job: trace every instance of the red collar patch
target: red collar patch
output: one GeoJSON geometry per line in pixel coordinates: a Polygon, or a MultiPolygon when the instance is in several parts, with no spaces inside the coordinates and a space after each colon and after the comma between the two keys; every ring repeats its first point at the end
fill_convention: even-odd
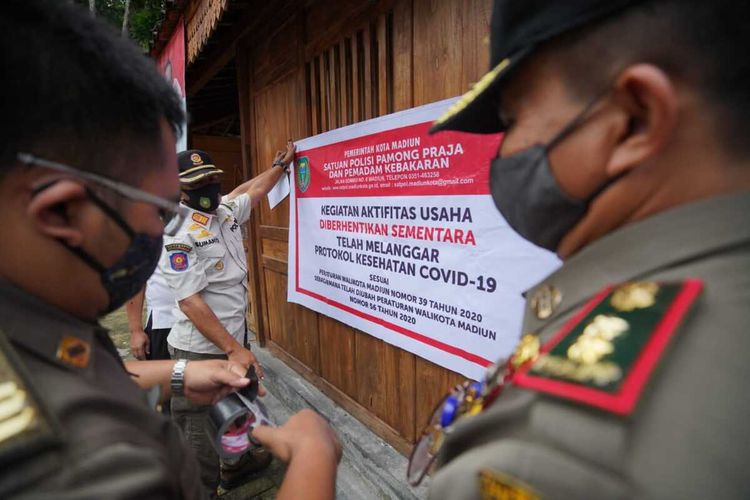
{"type": "Polygon", "coordinates": [[[512,377],[514,385],[587,404],[620,415],[628,415],[632,413],[644,387],[674,334],[703,289],[703,284],[700,280],[690,279],[680,283],[657,284],[652,282],[637,282],[604,289],[594,297],[541,348],[538,357],[519,368],[512,377]]]}

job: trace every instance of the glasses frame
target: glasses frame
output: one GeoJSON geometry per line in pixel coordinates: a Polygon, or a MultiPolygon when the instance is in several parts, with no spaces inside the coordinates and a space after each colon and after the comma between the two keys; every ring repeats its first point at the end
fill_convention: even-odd
{"type": "Polygon", "coordinates": [[[146,203],[155,206],[173,216],[168,220],[164,222],[164,233],[169,236],[174,236],[184,221],[190,214],[190,210],[185,206],[126,184],[95,173],[89,172],[58,162],[40,158],[28,153],[17,153],[17,160],[27,166],[37,166],[47,168],[89,181],[111,190],[120,195],[133,201],[146,203]],[[173,226],[168,230],[168,226],[173,226]]]}

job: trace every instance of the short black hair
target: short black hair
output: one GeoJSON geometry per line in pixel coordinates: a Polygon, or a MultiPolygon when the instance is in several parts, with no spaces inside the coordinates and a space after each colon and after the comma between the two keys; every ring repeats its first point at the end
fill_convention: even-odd
{"type": "Polygon", "coordinates": [[[166,120],[177,136],[180,132],[184,116],[178,96],[157,70],[155,63],[146,57],[136,45],[103,22],[93,18],[83,9],[64,0],[5,0],[0,7],[0,108],[3,114],[0,126],[0,176],[4,176],[15,165],[17,152],[27,152],[41,157],[66,163],[135,184],[152,165],[122,164],[130,148],[156,148],[162,141],[162,120],[166,120]]]}
{"type": "Polygon", "coordinates": [[[557,55],[569,87],[581,100],[590,99],[613,83],[619,71],[634,63],[651,63],[663,69],[671,76],[687,84],[705,98],[715,111],[714,116],[725,144],[731,152],[744,156],[750,154],[750,58],[750,2],[743,0],[647,0],[609,18],[551,40],[546,46],[557,55]]]}

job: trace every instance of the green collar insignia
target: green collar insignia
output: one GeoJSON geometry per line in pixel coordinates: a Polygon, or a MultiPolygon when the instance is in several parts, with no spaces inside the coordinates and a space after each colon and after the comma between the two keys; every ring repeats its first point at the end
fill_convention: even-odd
{"type": "Polygon", "coordinates": [[[641,392],[674,333],[701,292],[703,285],[699,280],[687,280],[680,283],[657,284],[652,282],[637,282],[604,289],[590,301],[555,335],[542,347],[539,355],[533,362],[525,364],[515,375],[513,381],[515,385],[588,404],[617,414],[628,415],[633,411],[641,392]]]}

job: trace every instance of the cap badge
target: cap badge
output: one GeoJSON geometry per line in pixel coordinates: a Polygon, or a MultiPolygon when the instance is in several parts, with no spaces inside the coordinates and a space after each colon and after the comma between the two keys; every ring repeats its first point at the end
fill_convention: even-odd
{"type": "Polygon", "coordinates": [[[196,153],[192,153],[194,154],[191,154],[190,158],[194,166],[195,165],[199,165],[203,164],[203,161],[200,155],[196,153]]]}

